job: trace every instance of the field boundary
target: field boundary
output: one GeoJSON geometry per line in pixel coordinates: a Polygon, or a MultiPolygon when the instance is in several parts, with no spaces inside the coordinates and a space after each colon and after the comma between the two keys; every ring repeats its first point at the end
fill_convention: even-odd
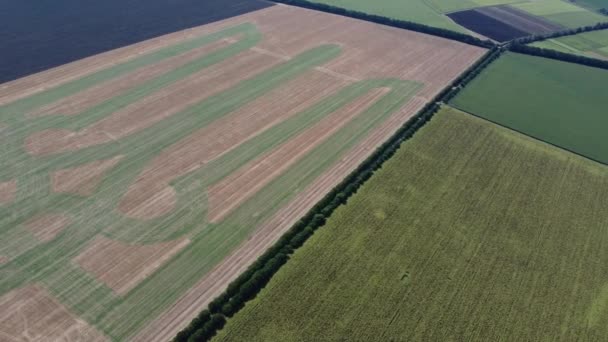
{"type": "Polygon", "coordinates": [[[567,148],[558,145],[531,135],[519,130],[489,119],[481,116],[472,112],[465,110],[453,104],[448,104],[449,106],[462,112],[468,114],[485,121],[501,127],[508,130],[518,133],[529,138],[546,144],[559,149],[573,154],[603,166],[608,166],[608,164],[602,162],[598,160],[567,148]]]}
{"type": "Polygon", "coordinates": [[[517,43],[509,45],[508,49],[513,52],[560,61],[575,64],[583,65],[585,66],[608,70],[608,60],[604,60],[588,57],[565,53],[550,49],[539,48],[521,44],[515,44],[517,43]]]}
{"type": "Polygon", "coordinates": [[[251,300],[261,291],[276,272],[289,260],[289,256],[298,248],[319,228],[323,226],[334,210],[346,202],[385,162],[393,156],[403,142],[411,138],[419,129],[425,125],[444,104],[452,98],[483,70],[501,55],[505,50],[501,47],[495,47],[490,50],[429,102],[414,116],[403,125],[384,143],[339,184],[335,187],[302,218],[293,226],[270,248],[261,256],[243,273],[236,280],[229,284],[226,290],[194,318],[186,328],[178,333],[174,340],[179,342],[192,341],[208,341],[225,325],[226,319],[231,317],[241,309],[247,301],[251,300]]]}
{"type": "Polygon", "coordinates": [[[505,44],[511,51],[534,56],[541,57],[598,68],[604,69],[608,69],[608,60],[606,60],[567,53],[555,50],[530,46],[531,43],[545,41],[551,39],[575,35],[588,32],[608,30],[608,22],[602,22],[594,25],[565,30],[543,35],[535,35],[519,38],[505,44]]]}
{"type": "Polygon", "coordinates": [[[351,10],[345,8],[303,0],[270,0],[277,3],[279,3],[329,13],[384,25],[431,35],[461,42],[467,44],[485,48],[493,48],[496,44],[489,40],[482,40],[474,36],[446,29],[429,26],[423,24],[402,20],[351,10]]]}

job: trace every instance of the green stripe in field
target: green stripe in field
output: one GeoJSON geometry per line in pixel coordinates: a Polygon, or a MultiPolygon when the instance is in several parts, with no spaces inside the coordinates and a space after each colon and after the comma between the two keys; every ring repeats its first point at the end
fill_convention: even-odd
{"type": "MultiPolygon", "coordinates": [[[[0,143],[3,147],[0,151],[0,160],[11,160],[10,165],[0,171],[0,181],[10,179],[23,174],[23,170],[31,170],[35,163],[32,157],[23,152],[23,143],[28,136],[35,132],[51,128],[60,128],[74,130],[80,130],[120,109],[141,99],[185,77],[237,54],[257,44],[261,39],[261,35],[254,25],[246,23],[177,45],[139,58],[83,78],[5,106],[0,107],[0,118],[9,126],[0,138],[0,143]],[[49,116],[31,119],[26,118],[24,114],[28,111],[101,82],[124,72],[132,70],[138,66],[147,65],[209,43],[234,35],[241,35],[239,41],[229,46],[210,53],[184,65],[133,88],[100,104],[88,109],[76,116],[49,116]]],[[[28,195],[21,193],[21,198],[28,195]]],[[[20,187],[20,191],[25,188],[20,187]]]]}
{"type": "MultiPolygon", "coordinates": [[[[23,229],[18,223],[38,213],[65,210],[73,221],[52,242],[35,246],[0,267],[0,293],[4,293],[34,279],[45,284],[48,289],[72,310],[99,327],[111,336],[131,334],[133,330],[115,331],[104,328],[125,316],[106,315],[111,308],[121,303],[118,307],[127,316],[132,303],[114,296],[108,288],[76,268],[68,267],[72,260],[96,235],[104,232],[117,239],[131,243],[148,243],[172,239],[188,233],[197,234],[207,226],[204,220],[206,198],[200,180],[186,178],[179,181],[176,187],[178,194],[178,207],[170,214],[160,219],[141,222],[121,216],[115,209],[118,202],[128,187],[146,165],[163,150],[217,119],[251,102],[299,75],[333,59],[341,53],[338,45],[324,45],[305,52],[281,64],[213,97],[206,99],[167,119],[121,140],[72,152],[37,158],[30,158],[20,166],[19,186],[28,189],[40,188],[42,195],[38,196],[34,191],[28,191],[14,203],[0,209],[0,213],[11,213],[0,218],[0,245],[11,244],[9,240],[4,239],[5,234],[15,234],[14,229],[23,229]],[[49,193],[49,172],[112,157],[124,155],[120,163],[105,175],[97,192],[90,197],[78,201],[77,197],[49,193]],[[66,291],[75,287],[77,283],[82,289],[74,292],[66,291]],[[110,323],[101,318],[106,316],[110,323]]],[[[133,320],[136,324],[140,324],[161,308],[152,300],[145,308],[142,320],[133,320]]],[[[172,293],[170,288],[154,288],[152,292],[142,292],[149,298],[155,298],[158,291],[172,293]]],[[[174,296],[181,295],[187,287],[182,287],[174,296]]],[[[19,158],[18,150],[14,150],[12,158],[19,158]]],[[[134,298],[141,292],[135,291],[128,298],[134,298]]],[[[204,249],[196,252],[205,254],[204,249]]]]}
{"type": "MultiPolygon", "coordinates": [[[[421,88],[419,83],[391,79],[363,81],[348,87],[318,104],[245,144],[253,147],[254,155],[259,155],[313,124],[327,115],[373,89],[381,87],[390,87],[391,91],[367,110],[359,115],[336,134],[309,153],[295,165],[239,208],[223,222],[212,225],[207,229],[200,232],[189,246],[160,270],[145,280],[134,290],[125,297],[123,302],[110,311],[98,325],[106,332],[119,340],[124,339],[135,332],[146,322],[176,300],[244,240],[261,223],[297,194],[297,188],[301,189],[311,182],[336,161],[381,122],[401,107],[421,88]],[[133,319],[125,320],[115,319],[125,315],[127,310],[133,319]],[[286,137],[276,140],[273,136],[286,133],[286,137]]],[[[201,176],[208,174],[214,180],[226,175],[234,169],[248,160],[239,151],[202,171],[201,176]],[[225,160],[230,164],[232,158],[240,160],[225,172],[221,168],[225,160]]]]}
{"type": "Polygon", "coordinates": [[[245,23],[236,26],[161,49],[131,60],[105,69],[53,88],[16,101],[0,107],[0,121],[6,121],[11,118],[18,117],[35,109],[101,83],[148,65],[154,64],[166,59],[212,43],[221,39],[242,34],[246,36],[233,46],[221,49],[225,52],[237,53],[255,45],[261,38],[257,28],[252,23],[245,23]]]}

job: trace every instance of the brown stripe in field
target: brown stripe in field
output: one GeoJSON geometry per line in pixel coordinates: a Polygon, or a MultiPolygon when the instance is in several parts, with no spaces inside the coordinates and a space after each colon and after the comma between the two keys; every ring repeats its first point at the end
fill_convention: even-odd
{"type": "Polygon", "coordinates": [[[0,341],[84,341],[109,341],[104,336],[86,323],[73,315],[60,303],[56,300],[43,288],[37,285],[33,285],[13,290],[0,297],[0,341]]]}
{"type": "Polygon", "coordinates": [[[169,185],[171,180],[200,168],[212,160],[226,153],[247,140],[282,121],[311,106],[346,83],[320,72],[313,72],[301,76],[249,104],[203,128],[162,152],[144,170],[122,200],[119,207],[120,211],[130,217],[142,219],[148,219],[160,216],[171,211],[175,203],[175,193],[169,185]]]}
{"type": "Polygon", "coordinates": [[[215,223],[220,221],[233,210],[242,204],[248,199],[288,169],[304,156],[342,128],[355,117],[367,109],[391,89],[385,88],[379,88],[371,91],[326,117],[300,134],[274,150],[245,165],[228,177],[209,188],[208,193],[209,208],[208,213],[209,220],[215,223]]]}
{"type": "Polygon", "coordinates": [[[161,121],[172,115],[189,107],[197,102],[234,86],[241,81],[251,77],[270,68],[279,62],[275,57],[247,51],[174,83],[159,91],[112,114],[108,117],[78,132],[61,129],[51,129],[34,133],[25,140],[25,149],[32,155],[44,155],[76,150],[117,140],[134,133],[161,121]]]}
{"type": "Polygon", "coordinates": [[[14,199],[16,193],[17,185],[15,180],[10,180],[12,181],[5,182],[1,182],[0,185],[0,205],[5,204],[11,203],[14,199]]]}
{"type": "Polygon", "coordinates": [[[204,46],[174,57],[165,60],[159,63],[140,68],[135,71],[123,75],[67,97],[63,98],[58,101],[42,107],[30,113],[30,116],[35,117],[60,114],[69,116],[79,114],[87,109],[106,101],[152,79],[175,69],[214,51],[229,45],[228,40],[221,40],[208,45],[204,46]]]}
{"type": "Polygon", "coordinates": [[[133,245],[109,239],[98,235],[83,252],[74,259],[78,265],[104,283],[119,295],[124,295],[157,269],[190,242],[188,239],[183,239],[147,245],[133,245]]]}
{"type": "MultiPolygon", "coordinates": [[[[135,336],[134,341],[162,341],[172,339],[177,332],[188,324],[190,320],[253,262],[305,213],[334,186],[339,182],[384,141],[419,110],[436,94],[483,54],[486,50],[444,39],[294,7],[278,5],[229,20],[254,21],[263,34],[265,39],[255,48],[281,56],[291,56],[321,44],[340,44],[343,53],[336,59],[317,69],[336,79],[348,82],[358,79],[383,78],[398,78],[418,81],[424,84],[424,88],[400,110],[379,126],[354,148],[342,157],[341,161],[325,172],[286,206],[259,228],[238,248],[227,257],[166,311],[135,336]]],[[[279,103],[288,99],[275,99],[279,103]]]]}
{"type": "Polygon", "coordinates": [[[56,171],[51,174],[51,185],[54,192],[61,193],[70,193],[82,196],[89,196],[93,194],[95,190],[102,180],[104,174],[118,164],[118,163],[124,156],[117,156],[110,159],[94,161],[90,163],[71,168],[56,171]]]}
{"type": "Polygon", "coordinates": [[[45,214],[43,215],[37,216],[25,223],[26,229],[30,231],[37,239],[43,242],[47,242],[50,241],[66,227],[71,221],[69,218],[59,214],[45,214]]]}

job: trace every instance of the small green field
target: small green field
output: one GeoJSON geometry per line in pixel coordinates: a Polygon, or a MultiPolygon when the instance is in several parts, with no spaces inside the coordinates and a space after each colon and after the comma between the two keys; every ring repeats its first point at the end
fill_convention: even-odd
{"type": "Polygon", "coordinates": [[[373,1],[363,0],[314,0],[314,2],[323,3],[362,12],[384,16],[396,19],[421,23],[430,26],[442,28],[462,32],[466,32],[466,30],[449,19],[441,10],[440,4],[445,2],[442,0],[437,0],[430,2],[422,0],[400,1],[402,0],[377,0],[373,1]]]}
{"type": "Polygon", "coordinates": [[[445,108],[409,141],[343,206],[298,250],[261,293],[230,320],[215,341],[489,341],[602,341],[608,334],[608,271],[605,266],[608,261],[608,216],[605,209],[608,202],[608,168],[602,165],[453,109],[445,108]]]}
{"type": "Polygon", "coordinates": [[[513,7],[543,18],[566,27],[573,28],[595,24],[599,22],[605,22],[607,18],[597,13],[588,10],[582,7],[573,4],[567,1],[559,0],[538,0],[536,1],[529,1],[514,5],[513,7]]]}
{"type": "Polygon", "coordinates": [[[536,42],[530,45],[537,47],[556,50],[562,52],[580,55],[595,58],[603,58],[608,59],[608,30],[597,31],[587,32],[575,35],[561,37],[544,41],[536,42]]]}
{"type": "Polygon", "coordinates": [[[507,53],[487,68],[453,100],[452,104],[458,108],[534,137],[604,163],[608,165],[608,142],[606,131],[608,120],[606,89],[608,82],[608,71],[590,67],[543,58],[511,53],[507,53]]]}

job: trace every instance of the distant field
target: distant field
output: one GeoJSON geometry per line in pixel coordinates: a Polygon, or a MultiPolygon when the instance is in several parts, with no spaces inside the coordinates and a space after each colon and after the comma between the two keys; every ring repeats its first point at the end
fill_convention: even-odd
{"type": "Polygon", "coordinates": [[[562,25],[566,27],[573,28],[590,25],[600,22],[604,22],[608,18],[597,13],[593,12],[564,0],[536,0],[513,5],[513,7],[523,10],[533,15],[539,16],[557,24],[562,25]]]}
{"type": "Polygon", "coordinates": [[[313,2],[323,3],[354,10],[388,17],[403,20],[421,23],[430,26],[442,28],[462,32],[466,32],[466,30],[452,21],[446,16],[442,12],[444,0],[433,1],[434,7],[429,1],[419,0],[402,1],[400,0],[376,0],[372,1],[366,0],[314,0],[313,2]]]}
{"type": "Polygon", "coordinates": [[[575,3],[579,5],[583,6],[596,10],[604,8],[608,8],[608,0],[574,0],[575,3]]]}
{"type": "Polygon", "coordinates": [[[594,58],[599,58],[608,59],[608,30],[597,31],[587,32],[575,35],[562,37],[534,43],[530,45],[537,47],[556,50],[567,53],[582,55],[594,58]]]}
{"type": "Polygon", "coordinates": [[[608,168],[604,166],[477,118],[445,108],[391,159],[297,251],[254,300],[232,318],[214,341],[496,341],[603,341],[608,334],[608,271],[605,266],[608,261],[608,215],[605,209],[608,202],[608,168]]]}
{"type": "Polygon", "coordinates": [[[27,1],[0,1],[0,30],[1,34],[0,83],[16,79],[80,59],[170,33],[205,24],[271,6],[273,3],[256,0],[180,0],[107,0],[101,1],[56,0],[31,2],[27,1]]]}
{"type": "Polygon", "coordinates": [[[568,27],[575,27],[593,24],[607,19],[594,12],[568,3],[562,0],[464,0],[460,1],[448,0],[412,0],[408,1],[394,0],[313,0],[314,2],[323,3],[358,11],[404,20],[420,23],[431,26],[463,32],[470,30],[498,41],[504,41],[532,34],[538,34],[556,31],[568,27]]]}
{"type": "Polygon", "coordinates": [[[608,165],[608,139],[606,139],[606,128],[608,124],[606,89],[608,82],[608,71],[570,63],[512,53],[507,53],[487,68],[460,93],[451,103],[457,107],[492,121],[604,163],[608,165]]]}
{"type": "Polygon", "coordinates": [[[0,237],[0,338],[61,340],[168,341],[320,199],[425,104],[483,54],[486,50],[436,37],[289,6],[273,6],[265,9],[135,44],[1,85],[0,90],[0,237]]]}

